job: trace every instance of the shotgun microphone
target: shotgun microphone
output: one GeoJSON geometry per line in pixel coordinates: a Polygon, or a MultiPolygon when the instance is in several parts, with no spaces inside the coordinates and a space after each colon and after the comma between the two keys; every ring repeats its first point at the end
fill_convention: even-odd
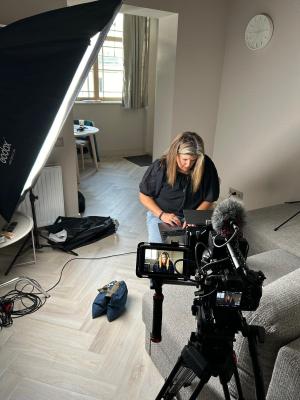
{"type": "MultiPolygon", "coordinates": [[[[222,236],[225,240],[224,244],[227,248],[234,266],[237,270],[242,268],[244,273],[247,268],[245,263],[245,259],[241,253],[237,241],[230,243],[232,235],[236,232],[241,233],[245,223],[245,212],[244,208],[243,203],[233,198],[228,198],[221,202],[215,209],[212,216],[212,226],[215,231],[217,235],[222,236]]],[[[242,235],[238,235],[241,237],[242,235]]]]}
{"type": "Polygon", "coordinates": [[[215,209],[212,215],[212,226],[218,235],[222,236],[226,238],[230,237],[236,230],[242,231],[245,224],[246,215],[244,207],[242,202],[233,198],[229,198],[222,201],[215,209]]]}

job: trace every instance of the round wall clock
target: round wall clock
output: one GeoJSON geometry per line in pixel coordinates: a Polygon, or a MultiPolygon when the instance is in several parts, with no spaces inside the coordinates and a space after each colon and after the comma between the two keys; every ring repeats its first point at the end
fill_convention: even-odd
{"type": "Polygon", "coordinates": [[[245,43],[249,49],[254,50],[260,49],[264,47],[268,44],[272,37],[274,28],[272,19],[268,15],[264,14],[258,14],[251,18],[246,28],[245,33],[245,43]]]}

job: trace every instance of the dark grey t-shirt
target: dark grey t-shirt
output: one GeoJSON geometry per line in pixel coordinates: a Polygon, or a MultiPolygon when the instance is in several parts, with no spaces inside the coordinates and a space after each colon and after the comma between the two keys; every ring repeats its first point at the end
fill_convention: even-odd
{"type": "Polygon", "coordinates": [[[140,192],[150,197],[152,197],[162,210],[166,212],[172,212],[182,217],[182,209],[195,209],[204,201],[213,202],[217,200],[219,196],[219,180],[216,168],[212,160],[205,154],[204,167],[204,171],[200,186],[196,193],[192,193],[191,180],[191,176],[177,172],[176,180],[174,186],[172,187],[167,183],[166,170],[166,165],[165,161],[157,160],[151,164],[145,173],[139,186],[140,192]]]}

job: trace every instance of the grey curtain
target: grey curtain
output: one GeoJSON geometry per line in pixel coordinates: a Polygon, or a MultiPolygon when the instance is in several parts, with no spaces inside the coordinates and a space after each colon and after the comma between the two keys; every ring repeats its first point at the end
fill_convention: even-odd
{"type": "Polygon", "coordinates": [[[123,94],[123,106],[126,108],[136,109],[146,107],[148,104],[148,79],[149,57],[149,18],[124,14],[124,41],[123,45],[124,49],[124,71],[123,94]]]}

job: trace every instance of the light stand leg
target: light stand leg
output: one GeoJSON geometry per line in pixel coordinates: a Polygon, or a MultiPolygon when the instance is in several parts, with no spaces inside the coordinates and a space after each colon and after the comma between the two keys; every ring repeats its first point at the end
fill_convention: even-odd
{"type": "Polygon", "coordinates": [[[40,244],[38,227],[37,226],[36,214],[35,209],[35,202],[38,198],[39,197],[35,196],[32,190],[32,188],[30,188],[29,195],[30,202],[32,214],[33,224],[33,231],[35,247],[37,249],[41,249],[43,246],[40,244]]]}
{"type": "Polygon", "coordinates": [[[28,241],[29,236],[28,234],[26,238],[23,242],[17,253],[8,267],[4,274],[5,276],[8,275],[8,274],[13,266],[15,262],[22,252],[25,246],[28,241]]]}
{"type": "Polygon", "coordinates": [[[297,212],[285,221],[275,228],[274,227],[274,231],[276,231],[285,224],[296,216],[300,213],[300,210],[297,212]]]}

